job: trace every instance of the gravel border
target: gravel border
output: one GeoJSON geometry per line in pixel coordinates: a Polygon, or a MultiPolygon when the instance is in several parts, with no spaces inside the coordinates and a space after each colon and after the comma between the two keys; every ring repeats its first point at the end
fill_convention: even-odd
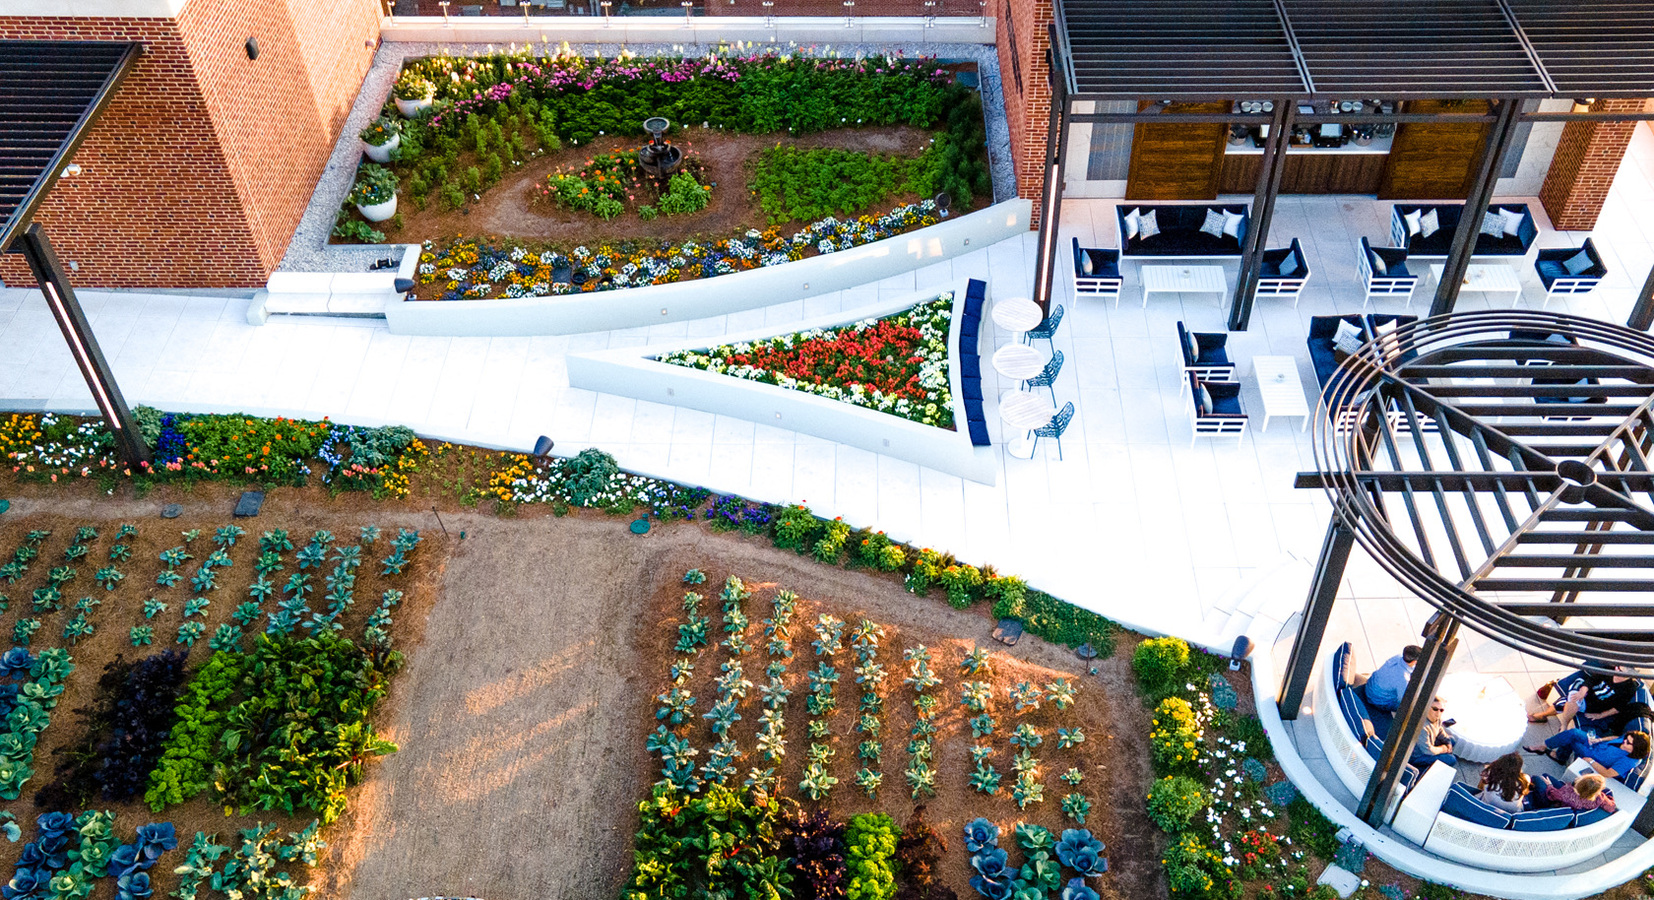
{"type": "MultiPolygon", "coordinates": [[[[381,45],[278,270],[290,272],[365,272],[376,260],[389,256],[400,261],[403,245],[331,245],[327,243],[338,210],[347,197],[362,154],[358,133],[375,118],[385,103],[404,59],[448,53],[454,55],[483,55],[498,51],[497,44],[386,42],[381,45]]],[[[900,53],[909,57],[927,54],[946,62],[976,62],[978,69],[995,203],[1017,196],[996,46],[978,44],[902,43],[838,45],[841,54],[875,56],[900,53]]],[[[571,45],[573,50],[587,56],[616,56],[623,48],[641,56],[678,55],[685,45],[599,43],[571,45]]]]}

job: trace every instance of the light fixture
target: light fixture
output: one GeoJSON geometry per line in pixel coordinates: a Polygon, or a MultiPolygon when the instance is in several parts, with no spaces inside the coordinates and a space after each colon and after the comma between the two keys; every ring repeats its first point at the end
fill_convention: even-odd
{"type": "Polygon", "coordinates": [[[1576,98],[1572,100],[1572,112],[1577,113],[1589,112],[1596,101],[1595,98],[1576,98]]]}

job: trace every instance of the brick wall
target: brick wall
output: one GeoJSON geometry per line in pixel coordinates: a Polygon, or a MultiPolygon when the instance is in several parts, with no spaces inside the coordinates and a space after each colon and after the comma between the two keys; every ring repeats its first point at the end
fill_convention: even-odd
{"type": "MultiPolygon", "coordinates": [[[[372,58],[364,42],[377,35],[377,0],[265,0],[252,4],[220,0],[191,0],[176,18],[0,17],[0,39],[139,41],[146,49],[77,151],[78,175],[58,180],[35,217],[47,230],[62,260],[75,262],[74,284],[92,287],[252,287],[262,285],[280,259],[325,163],[338,129],[372,58]],[[248,61],[242,46],[248,36],[259,38],[260,58],[248,61]]],[[[34,283],[20,257],[0,257],[0,277],[13,286],[34,283]]]]}
{"type": "Polygon", "coordinates": [[[990,13],[1000,17],[1000,24],[996,31],[1000,68],[1012,154],[1020,195],[1033,201],[1030,229],[1038,229],[1045,183],[1044,157],[1050,119],[1051,89],[1046,58],[1049,42],[1048,26],[1053,20],[1052,0],[990,0],[990,13]]]}
{"type": "MultiPolygon", "coordinates": [[[[1540,199],[1555,228],[1559,230],[1592,230],[1630,143],[1636,122],[1569,122],[1565,126],[1540,193],[1540,199]]],[[[1642,112],[1648,101],[1632,99],[1603,99],[1595,102],[1590,109],[1594,112],[1642,112]]]]}

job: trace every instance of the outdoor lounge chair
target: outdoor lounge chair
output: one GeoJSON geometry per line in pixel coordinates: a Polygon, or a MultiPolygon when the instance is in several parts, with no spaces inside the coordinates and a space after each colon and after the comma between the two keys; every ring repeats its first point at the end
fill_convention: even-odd
{"type": "Polygon", "coordinates": [[[1227,333],[1196,333],[1188,331],[1180,320],[1177,325],[1183,372],[1187,375],[1195,375],[1208,382],[1237,382],[1235,366],[1226,353],[1227,333]]]}
{"type": "Polygon", "coordinates": [[[1376,298],[1403,297],[1409,308],[1412,294],[1420,279],[1407,270],[1408,250],[1401,248],[1373,248],[1367,238],[1362,236],[1358,253],[1358,280],[1363,283],[1365,289],[1363,309],[1376,298]]]}
{"type": "Polygon", "coordinates": [[[1269,297],[1290,298],[1296,308],[1302,289],[1310,276],[1311,271],[1298,239],[1294,238],[1288,248],[1264,250],[1262,257],[1262,269],[1255,294],[1257,298],[1269,297]]]}
{"type": "Polygon", "coordinates": [[[1538,251],[1534,265],[1537,274],[1547,291],[1541,308],[1545,308],[1553,297],[1585,294],[1591,292],[1607,274],[1607,269],[1591,239],[1587,238],[1581,248],[1545,249],[1538,251]],[[1586,262],[1590,262],[1588,267],[1579,267],[1586,262]]]}
{"type": "Polygon", "coordinates": [[[1200,436],[1235,436],[1238,442],[1243,439],[1248,420],[1240,401],[1240,384],[1232,382],[1217,382],[1203,381],[1197,374],[1186,375],[1189,388],[1189,404],[1187,408],[1191,414],[1193,430],[1191,447],[1200,436]]]}
{"type": "Polygon", "coordinates": [[[1113,300],[1118,304],[1123,281],[1119,268],[1119,250],[1081,248],[1078,239],[1074,238],[1072,242],[1074,258],[1074,291],[1077,299],[1081,295],[1113,300]]]}

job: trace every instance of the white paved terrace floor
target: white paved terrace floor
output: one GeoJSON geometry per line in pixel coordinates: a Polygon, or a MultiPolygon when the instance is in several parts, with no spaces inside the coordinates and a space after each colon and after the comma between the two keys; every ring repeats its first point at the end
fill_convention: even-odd
{"type": "MultiPolygon", "coordinates": [[[[1280,420],[1244,439],[1191,442],[1183,406],[1174,323],[1181,319],[1197,330],[1222,331],[1225,317],[1217,295],[1157,295],[1145,310],[1132,273],[1119,308],[1089,300],[1076,304],[1064,278],[1057,297],[1069,310],[1055,344],[1068,359],[1056,387],[1058,403],[1073,399],[1079,409],[1061,449],[1044,441],[1035,460],[1002,459],[998,484],[988,487],[853,448],[744,421],[567,387],[566,354],[679,339],[712,341],[730,331],[789,323],[965,276],[987,278],[994,296],[1027,295],[1034,240],[1031,233],[946,263],[829,296],[706,320],[571,337],[429,338],[392,335],[381,321],[276,317],[260,328],[244,323],[245,301],[211,297],[84,292],[88,315],[129,401],[178,410],[277,413],[367,424],[404,423],[427,435],[523,449],[547,433],[562,451],[597,444],[637,471],[775,502],[791,501],[1025,577],[1038,587],[1139,628],[1210,640],[1224,622],[1238,583],[1292,555],[1311,559],[1319,547],[1329,508],[1318,492],[1293,490],[1292,475],[1314,464],[1297,420],[1280,420]]],[[[1270,244],[1301,238],[1314,273],[1300,305],[1261,301],[1249,331],[1230,336],[1231,354],[1242,362],[1264,353],[1295,356],[1305,385],[1315,384],[1303,340],[1310,316],[1359,310],[1354,248],[1362,234],[1387,246],[1389,204],[1362,197],[1296,196],[1280,200],[1270,244]]],[[[1636,288],[1654,261],[1654,132],[1642,129],[1593,236],[1613,273],[1597,291],[1567,304],[1571,312],[1623,323],[1636,288]]],[[[89,397],[38,292],[0,290],[0,408],[89,409],[89,397]]],[[[1424,609],[1371,564],[1358,560],[1350,571],[1341,626],[1360,633],[1358,661],[1364,667],[1418,630],[1424,609]]],[[[1063,205],[1062,239],[1114,247],[1112,202],[1077,199],[1063,205]]],[[[1550,231],[1538,203],[1527,200],[1542,220],[1541,246],[1578,246],[1588,235],[1550,231]]],[[[1530,308],[1543,295],[1529,263],[1520,269],[1530,308]]],[[[1489,647],[1476,660],[1528,671],[1489,647]]],[[[1466,292],[1460,309],[1484,308],[1489,298],[1466,292]]],[[[1242,399],[1258,411],[1256,388],[1249,385],[1242,399]]],[[[989,426],[999,440],[997,416],[990,399],[989,426]]],[[[983,339],[998,345],[1010,338],[989,330],[983,339]]],[[[1428,307],[1428,284],[1411,311],[1428,307]]]]}

